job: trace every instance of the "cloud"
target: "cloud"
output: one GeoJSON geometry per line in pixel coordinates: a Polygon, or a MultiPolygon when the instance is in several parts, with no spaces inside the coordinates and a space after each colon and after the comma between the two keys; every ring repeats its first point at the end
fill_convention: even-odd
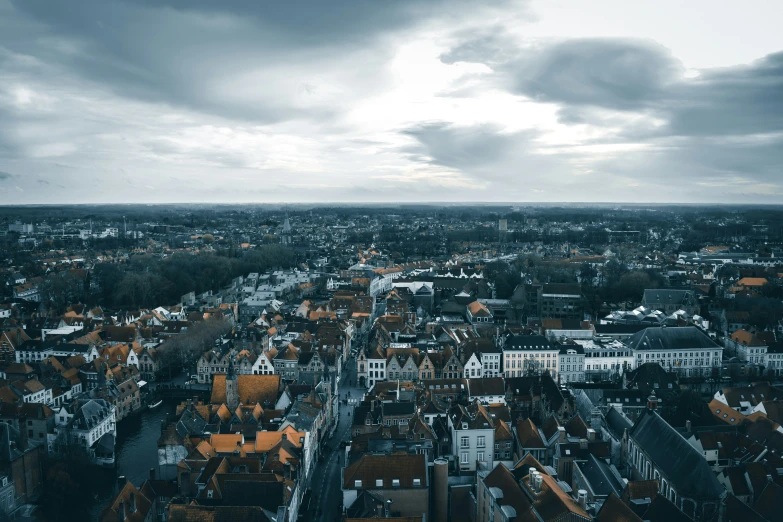
{"type": "Polygon", "coordinates": [[[682,72],[682,66],[664,47],[651,41],[628,39],[593,39],[568,40],[523,51],[517,60],[505,65],[505,71],[510,77],[513,86],[520,92],[537,100],[579,105],[592,105],[621,110],[631,110],[645,107],[658,101],[669,84],[677,79],[682,72]]]}
{"type": "Polygon", "coordinates": [[[783,132],[783,53],[773,53],[750,63],[687,71],[669,41],[591,34],[590,27],[542,36],[527,0],[487,2],[402,0],[376,3],[361,0],[269,2],[245,0],[74,0],[66,5],[39,0],[0,0],[0,181],[23,202],[221,201],[556,200],[725,200],[730,193],[745,201],[780,192],[781,138],[783,132]]]}

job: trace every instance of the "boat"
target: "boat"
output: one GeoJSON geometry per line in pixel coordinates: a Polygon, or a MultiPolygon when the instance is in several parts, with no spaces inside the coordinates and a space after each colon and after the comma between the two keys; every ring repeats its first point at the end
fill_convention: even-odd
{"type": "Polygon", "coordinates": [[[156,408],[162,404],[164,402],[161,400],[159,400],[155,402],[148,405],[148,409],[152,409],[156,408]]]}

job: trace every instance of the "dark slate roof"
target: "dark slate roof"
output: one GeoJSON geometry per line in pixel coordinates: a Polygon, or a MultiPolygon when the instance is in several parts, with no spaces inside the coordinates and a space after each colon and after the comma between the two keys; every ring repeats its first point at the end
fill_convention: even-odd
{"type": "Polygon", "coordinates": [[[644,292],[644,302],[649,303],[658,303],[674,305],[678,305],[686,303],[689,296],[694,294],[692,290],[660,289],[646,289],[644,292]]]}
{"type": "Polygon", "coordinates": [[[398,415],[412,415],[415,411],[415,404],[412,402],[398,402],[394,403],[382,403],[382,409],[383,415],[397,416],[398,415]]]}
{"type": "Polygon", "coordinates": [[[622,492],[624,485],[619,478],[612,471],[610,465],[590,454],[586,462],[578,464],[594,493],[598,496],[607,496],[613,493],[619,496],[622,492]]]}
{"type": "Polygon", "coordinates": [[[653,410],[647,409],[636,421],[629,434],[670,481],[680,496],[698,499],[719,499],[725,490],[717,480],[709,465],[699,452],[692,445],[653,410]]]}
{"type": "Polygon", "coordinates": [[[608,431],[618,440],[622,439],[622,437],[626,429],[630,430],[633,426],[632,422],[625,416],[620,413],[616,408],[609,408],[605,416],[605,419],[608,431]]]}
{"type": "Polygon", "coordinates": [[[635,350],[661,350],[684,349],[713,349],[720,348],[717,344],[698,328],[693,326],[681,327],[647,328],[633,335],[628,341],[628,346],[635,350]]]}
{"type": "Polygon", "coordinates": [[[597,335],[632,335],[648,327],[642,324],[597,324],[593,326],[597,335]]]}
{"type": "Polygon", "coordinates": [[[539,335],[512,335],[506,339],[504,350],[534,350],[555,349],[546,337],[539,335]]]}

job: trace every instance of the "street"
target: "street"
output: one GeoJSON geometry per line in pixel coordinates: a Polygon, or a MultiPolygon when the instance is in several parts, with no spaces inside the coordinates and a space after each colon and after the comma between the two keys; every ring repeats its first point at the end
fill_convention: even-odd
{"type": "Polygon", "coordinates": [[[355,361],[352,357],[348,363],[348,368],[344,370],[341,376],[339,390],[340,409],[338,425],[334,435],[327,443],[328,452],[324,454],[323,461],[319,462],[314,471],[311,486],[314,501],[319,511],[313,520],[326,521],[337,520],[341,513],[342,503],[341,478],[340,474],[344,464],[344,451],[340,449],[340,442],[350,440],[350,431],[353,407],[351,404],[342,404],[342,400],[346,397],[346,393],[350,393],[349,399],[360,400],[366,390],[358,387],[355,369],[355,361]],[[348,385],[349,381],[353,385],[348,385]]]}

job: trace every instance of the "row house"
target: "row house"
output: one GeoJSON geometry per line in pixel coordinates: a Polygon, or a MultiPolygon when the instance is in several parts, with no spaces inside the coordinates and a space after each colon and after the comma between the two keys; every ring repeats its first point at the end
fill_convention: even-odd
{"type": "Polygon", "coordinates": [[[448,415],[448,426],[451,430],[452,448],[452,453],[457,460],[460,471],[477,471],[479,464],[487,469],[492,469],[494,460],[494,442],[495,428],[493,419],[487,408],[478,401],[474,401],[469,406],[457,405],[452,408],[448,415]]]}

